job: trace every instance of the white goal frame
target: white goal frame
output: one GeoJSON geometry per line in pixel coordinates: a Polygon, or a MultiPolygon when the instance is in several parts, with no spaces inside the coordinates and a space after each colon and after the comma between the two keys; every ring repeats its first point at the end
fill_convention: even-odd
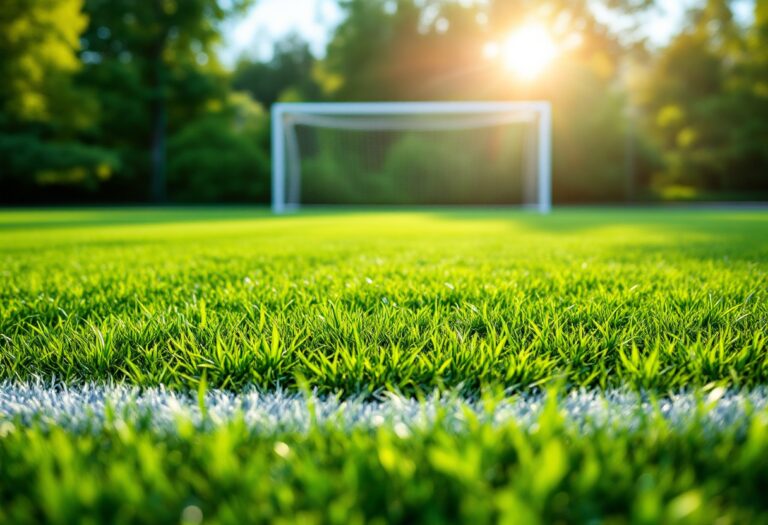
{"type": "MultiPolygon", "coordinates": [[[[534,124],[537,129],[535,140],[530,140],[527,155],[536,162],[537,196],[536,209],[543,214],[549,214],[552,206],[552,115],[551,103],[544,101],[513,101],[509,102],[386,102],[342,103],[277,103],[272,106],[272,209],[275,214],[281,214],[297,209],[298,203],[289,205],[286,200],[287,162],[288,148],[293,148],[293,154],[298,155],[295,125],[305,123],[322,122],[323,117],[399,116],[434,115],[451,116],[484,115],[490,117],[500,114],[518,115],[514,122],[534,124]]],[[[361,124],[360,129],[399,129],[394,126],[369,128],[361,124]]],[[[440,130],[439,126],[430,127],[426,122],[424,129],[440,130]]],[[[293,175],[299,179],[295,184],[300,184],[300,172],[293,175]]]]}

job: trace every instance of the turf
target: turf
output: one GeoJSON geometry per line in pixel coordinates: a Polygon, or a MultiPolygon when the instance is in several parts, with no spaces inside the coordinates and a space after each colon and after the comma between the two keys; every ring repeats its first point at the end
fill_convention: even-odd
{"type": "Polygon", "coordinates": [[[17,523],[555,523],[768,523],[768,408],[768,214],[760,211],[569,209],[545,217],[508,210],[318,211],[280,218],[249,208],[29,210],[0,211],[0,522],[17,523]]]}
{"type": "Polygon", "coordinates": [[[557,378],[577,387],[625,386],[661,390],[715,383],[738,387],[761,385],[768,379],[766,278],[768,267],[768,215],[760,212],[614,211],[571,210],[544,217],[506,211],[316,214],[275,219],[258,210],[7,212],[0,215],[0,266],[4,283],[0,297],[0,379],[55,378],[66,383],[115,381],[138,385],[195,388],[204,373],[209,387],[237,390],[246,386],[293,389],[303,384],[323,392],[350,395],[394,391],[409,395],[438,388],[461,388],[474,393],[488,386],[522,390],[557,378]]]}
{"type": "Polygon", "coordinates": [[[0,426],[0,520],[4,523],[318,523],[352,524],[375,523],[454,523],[482,524],[590,523],[698,523],[768,523],[768,453],[768,418],[756,418],[743,429],[710,434],[694,420],[684,429],[671,429],[663,420],[652,418],[632,429],[599,428],[587,434],[563,424],[553,410],[546,410],[531,429],[510,422],[500,425],[470,420],[464,430],[455,431],[436,426],[421,428],[384,425],[375,430],[312,426],[309,432],[276,432],[267,436],[254,432],[240,419],[201,432],[183,420],[174,434],[158,434],[145,426],[116,423],[86,434],[58,428],[0,426]]]}

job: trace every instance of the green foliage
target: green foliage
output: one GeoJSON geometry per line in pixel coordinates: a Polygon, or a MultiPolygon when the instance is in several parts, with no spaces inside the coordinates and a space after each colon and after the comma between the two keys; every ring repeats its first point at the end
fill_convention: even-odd
{"type": "Polygon", "coordinates": [[[272,58],[268,62],[256,61],[243,57],[237,64],[232,76],[232,85],[235,90],[249,93],[254,99],[268,107],[292,93],[294,98],[301,100],[315,100],[320,98],[320,91],[313,77],[316,61],[307,43],[302,40],[298,35],[292,35],[275,44],[272,58]]]}
{"type": "Polygon", "coordinates": [[[169,187],[173,200],[188,202],[266,202],[268,198],[268,182],[270,174],[270,161],[258,139],[267,132],[268,119],[247,97],[241,97],[239,107],[232,107],[226,111],[198,119],[172,137],[169,143],[169,187]]]}
{"type": "Polygon", "coordinates": [[[650,132],[664,155],[666,169],[655,176],[654,185],[658,187],[680,186],[708,191],[765,191],[768,187],[768,150],[765,146],[768,141],[768,90],[764,89],[768,65],[764,50],[768,41],[760,16],[761,2],[757,2],[754,24],[744,30],[734,22],[729,1],[711,0],[691,13],[691,24],[656,56],[642,92],[644,109],[648,114],[650,132]]]}
{"type": "Polygon", "coordinates": [[[721,120],[729,117],[723,95],[724,74],[722,60],[709,46],[709,37],[700,33],[679,36],[661,55],[648,83],[652,91],[647,109],[654,120],[653,125],[662,148],[666,153],[667,172],[664,179],[656,182],[667,185],[674,184],[708,188],[720,188],[728,184],[730,167],[726,161],[727,153],[724,148],[727,144],[729,131],[720,125],[721,120]]]}
{"type": "Polygon", "coordinates": [[[16,120],[48,120],[67,110],[63,103],[71,93],[68,82],[70,74],[80,67],[76,54],[79,48],[79,37],[87,22],[87,18],[82,12],[82,0],[5,0],[0,8],[0,79],[0,115],[5,114],[16,120]]]}
{"type": "Polygon", "coordinates": [[[218,42],[220,25],[224,18],[243,9],[249,2],[245,0],[228,1],[204,0],[137,2],[133,0],[86,0],[85,8],[91,22],[82,37],[84,69],[78,81],[83,89],[101,103],[100,119],[89,132],[100,137],[102,144],[119,152],[126,171],[124,175],[132,184],[117,187],[124,197],[146,199],[150,194],[157,200],[165,199],[166,135],[177,131],[206,116],[211,108],[222,107],[226,99],[227,81],[217,63],[213,47],[218,42]]]}
{"type": "MultiPolygon", "coordinates": [[[[220,2],[216,0],[137,2],[130,0],[37,0],[20,2],[13,0],[0,7],[0,75],[9,81],[0,86],[0,131],[3,135],[0,157],[2,182],[7,186],[2,199],[13,201],[84,198],[90,193],[103,199],[146,200],[150,174],[156,175],[154,189],[163,194],[166,128],[175,133],[201,120],[199,128],[209,125],[204,121],[212,111],[220,111],[227,101],[227,78],[216,62],[212,47],[217,43],[222,19],[247,7],[247,0],[220,2]]],[[[227,164],[232,170],[264,155],[247,146],[244,138],[232,132],[224,139],[231,155],[243,156],[227,164]]],[[[212,186],[198,182],[191,187],[203,192],[212,186]]],[[[179,198],[188,200],[190,188],[185,188],[179,198]]],[[[205,193],[190,197],[196,200],[206,199],[205,193]]],[[[192,173],[190,179],[201,181],[199,174],[192,173]]],[[[245,195],[253,196],[263,190],[252,190],[245,195]]],[[[226,198],[216,192],[209,199],[226,198]]],[[[265,186],[264,176],[255,186],[265,186]]],[[[182,157],[176,164],[190,162],[182,157]]],[[[235,188],[223,192],[231,196],[235,188]]]]}
{"type": "MultiPolygon", "coordinates": [[[[626,96],[611,87],[590,68],[579,64],[564,66],[562,79],[571,87],[553,93],[554,148],[553,159],[553,196],[556,201],[597,202],[620,202],[628,199],[626,165],[628,153],[627,149],[626,96]]],[[[644,161],[642,155],[638,155],[640,161],[644,161]]]]}
{"type": "MultiPolygon", "coordinates": [[[[604,19],[634,20],[656,2],[649,0],[570,1],[495,0],[487,2],[396,0],[340,0],[343,17],[320,61],[295,34],[278,43],[269,62],[245,58],[229,73],[215,59],[224,20],[243,13],[251,0],[6,0],[0,8],[0,133],[48,148],[40,157],[84,157],[83,163],[53,170],[28,164],[24,151],[4,148],[1,161],[7,201],[84,198],[114,201],[176,200],[213,201],[263,197],[269,181],[263,158],[270,154],[263,128],[252,134],[224,115],[236,89],[268,106],[278,100],[477,100],[550,99],[554,108],[554,197],[557,202],[621,201],[651,188],[660,196],[684,195],[688,198],[760,198],[768,193],[768,25],[764,0],[754,2],[754,17],[745,21],[735,19],[731,0],[705,0],[692,7],[685,28],[669,44],[658,49],[645,46],[637,29],[619,30],[604,19]],[[527,81],[509,73],[500,63],[482,59],[486,42],[503,42],[513,28],[532,21],[547,25],[565,50],[538,79],[527,81]],[[213,153],[198,146],[218,127],[223,131],[217,144],[229,153],[224,161],[235,179],[230,186],[211,184],[213,153]],[[108,181],[94,175],[92,155],[110,156],[108,181]],[[244,168],[258,158],[257,184],[243,190],[244,168]],[[642,63],[643,86],[629,86],[628,63],[642,63]],[[580,45],[565,44],[577,34],[580,45]],[[187,175],[178,171],[199,167],[187,175]]],[[[329,191],[346,183],[350,164],[364,160],[353,152],[348,162],[322,157],[308,161],[304,188],[311,200],[323,202],[478,203],[514,202],[520,187],[499,189],[497,167],[484,165],[483,176],[447,177],[447,172],[475,159],[475,152],[444,151],[411,137],[398,146],[397,159],[365,172],[365,179],[345,190],[329,191]],[[443,176],[440,195],[412,185],[416,170],[424,181],[431,174],[443,176]],[[418,156],[433,154],[433,165],[418,156]]]]}
{"type": "Polygon", "coordinates": [[[394,147],[384,166],[384,172],[393,179],[394,185],[402,195],[406,204],[421,203],[450,203],[454,198],[462,199],[471,185],[478,183],[469,178],[478,159],[468,151],[463,151],[460,141],[441,142],[413,134],[404,136],[394,147]]]}
{"type": "Polygon", "coordinates": [[[0,202],[39,201],[41,194],[65,191],[81,197],[87,192],[97,191],[120,165],[115,155],[103,148],[78,141],[78,134],[93,118],[93,105],[79,97],[71,76],[82,67],[77,56],[80,45],[79,37],[87,22],[81,0],[10,0],[0,5],[0,78],[4,79],[0,84],[0,184],[4,189],[0,202]]]}
{"type": "Polygon", "coordinates": [[[0,297],[0,379],[56,378],[64,382],[118,381],[145,386],[161,384],[180,389],[196,388],[204,370],[210,387],[237,390],[247,385],[295,389],[303,382],[322,393],[369,394],[390,390],[409,394],[456,386],[474,394],[484,387],[524,389],[558,377],[577,387],[631,386],[662,391],[716,382],[741,387],[765,384],[768,375],[765,243],[754,242],[768,235],[768,221],[763,213],[566,211],[544,218],[506,211],[313,215],[275,219],[258,210],[232,210],[20,212],[0,214],[0,266],[6,271],[0,297]]]}
{"type": "MultiPolygon", "coordinates": [[[[619,66],[624,52],[617,36],[597,21],[592,12],[580,3],[551,0],[544,2],[492,2],[488,5],[463,7],[452,2],[434,3],[425,9],[419,2],[408,0],[397,1],[397,10],[387,1],[352,0],[343,3],[347,16],[336,31],[321,69],[328,76],[339,80],[331,96],[337,100],[498,100],[543,99],[552,101],[555,115],[554,144],[554,195],[556,201],[618,201],[626,198],[626,133],[625,100],[617,86],[619,66]],[[580,49],[564,56],[535,82],[524,82],[505,71],[503,65],[483,60],[483,46],[490,41],[503,41],[511,29],[528,20],[536,20],[558,27],[558,37],[563,39],[577,31],[585,41],[580,49]],[[437,27],[441,20],[447,29],[437,27]]],[[[489,201],[469,191],[462,202],[479,203],[489,201]]],[[[483,188],[474,172],[465,185],[483,188]]],[[[495,202],[505,202],[497,194],[495,202]]]]}
{"type": "Polygon", "coordinates": [[[22,134],[12,135],[0,134],[0,159],[4,159],[4,167],[0,174],[0,185],[25,193],[28,198],[34,199],[34,193],[40,186],[66,186],[83,187],[93,191],[102,183],[109,179],[114,171],[119,168],[119,160],[109,151],[75,142],[66,143],[43,142],[33,135],[22,134]]]}
{"type": "Polygon", "coordinates": [[[423,205],[472,203],[477,204],[506,204],[522,202],[521,193],[523,183],[521,150],[523,139],[522,129],[500,127],[489,130],[379,133],[372,144],[370,135],[336,130],[315,130],[313,136],[307,139],[308,144],[313,138],[317,143],[314,154],[308,150],[302,163],[302,201],[311,204],[398,204],[423,205]]]}

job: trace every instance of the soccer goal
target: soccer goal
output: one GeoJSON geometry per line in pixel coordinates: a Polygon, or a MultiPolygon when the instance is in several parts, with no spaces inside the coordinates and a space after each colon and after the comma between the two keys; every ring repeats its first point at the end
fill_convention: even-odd
{"type": "Polygon", "coordinates": [[[424,205],[470,204],[475,205],[523,205],[547,214],[551,208],[552,133],[551,108],[549,102],[420,102],[398,103],[283,103],[274,105],[272,111],[272,204],[274,212],[280,214],[307,205],[353,204],[424,205]]]}

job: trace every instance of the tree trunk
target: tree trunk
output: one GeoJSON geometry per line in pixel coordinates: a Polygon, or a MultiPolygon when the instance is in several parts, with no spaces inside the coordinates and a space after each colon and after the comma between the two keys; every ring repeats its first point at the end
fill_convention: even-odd
{"type": "MultiPolygon", "coordinates": [[[[150,50],[150,86],[151,92],[150,108],[151,130],[150,154],[151,168],[151,196],[154,203],[164,203],[167,199],[166,176],[166,145],[167,123],[167,105],[165,87],[165,66],[163,58],[168,36],[168,24],[162,24],[162,28],[156,37],[150,50]]],[[[157,22],[163,21],[165,17],[160,0],[154,0],[152,5],[157,22]]]]}
{"type": "Polygon", "coordinates": [[[167,197],[166,180],[166,138],[167,114],[164,85],[164,65],[162,59],[162,46],[158,46],[158,50],[155,56],[152,89],[151,112],[151,128],[152,128],[150,149],[151,153],[151,191],[153,203],[164,203],[167,197]]]}
{"type": "Polygon", "coordinates": [[[165,149],[166,121],[166,116],[165,99],[162,93],[162,83],[156,87],[152,102],[152,141],[151,145],[152,171],[152,200],[157,203],[165,202],[166,198],[165,175],[166,154],[165,149]]]}

